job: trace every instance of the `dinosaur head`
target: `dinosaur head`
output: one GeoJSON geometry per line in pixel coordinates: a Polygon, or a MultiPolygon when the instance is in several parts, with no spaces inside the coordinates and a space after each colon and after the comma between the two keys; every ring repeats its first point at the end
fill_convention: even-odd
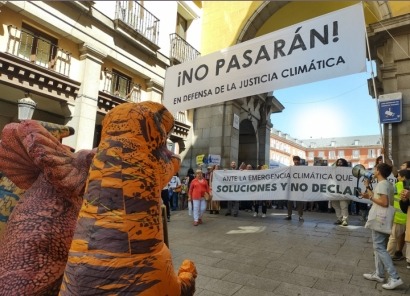
{"type": "Polygon", "coordinates": [[[172,115],[162,104],[147,101],[139,103],[124,103],[117,106],[108,112],[103,122],[102,139],[99,149],[109,149],[116,146],[110,153],[116,153],[121,149],[121,157],[123,161],[131,163],[139,163],[144,166],[144,170],[152,169],[158,177],[159,184],[157,184],[160,188],[164,187],[175,173],[178,172],[180,165],[180,158],[167,149],[167,139],[173,128],[174,124],[174,119],[172,115]]]}

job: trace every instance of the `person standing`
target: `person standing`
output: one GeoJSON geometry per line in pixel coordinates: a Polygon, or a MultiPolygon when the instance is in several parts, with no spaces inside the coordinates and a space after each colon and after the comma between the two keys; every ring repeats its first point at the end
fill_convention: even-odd
{"type": "MultiPolygon", "coordinates": [[[[372,230],[372,236],[374,253],[375,265],[376,270],[372,273],[366,273],[362,275],[366,280],[376,281],[380,283],[384,282],[384,275],[386,270],[390,277],[387,283],[383,284],[381,288],[391,290],[403,284],[402,278],[400,278],[394,265],[391,257],[387,251],[386,244],[390,234],[383,233],[376,230],[372,229],[372,225],[367,226],[372,230]]],[[[386,208],[393,204],[394,187],[387,179],[393,170],[391,165],[384,163],[380,163],[375,167],[374,176],[377,180],[376,186],[373,191],[370,186],[371,181],[367,178],[364,178],[363,182],[366,187],[366,191],[360,194],[361,197],[371,200],[373,202],[368,216],[376,216],[376,213],[383,208],[386,208]]]]}
{"type": "MultiPolygon", "coordinates": [[[[210,214],[219,214],[220,208],[220,201],[217,201],[211,200],[210,204],[210,214]]],[[[220,170],[220,166],[218,165],[214,165],[211,172],[209,180],[209,185],[211,194],[212,196],[212,184],[214,175],[214,171],[216,170],[220,170]]]]}
{"type": "MultiPolygon", "coordinates": [[[[348,222],[349,210],[348,211],[349,205],[349,200],[331,200],[331,205],[335,211],[336,216],[337,220],[334,224],[337,225],[348,226],[348,222]]],[[[339,167],[348,167],[348,162],[343,158],[339,158],[336,162],[336,166],[339,167]]]]}
{"type": "MultiPolygon", "coordinates": [[[[193,169],[194,168],[189,168],[187,172],[186,178],[188,181],[187,193],[188,195],[190,185],[191,183],[195,178],[195,173],[193,169]]],[[[193,207],[192,200],[188,198],[188,207],[189,215],[192,215],[192,209],[193,207]]]]}
{"type": "MultiPolygon", "coordinates": [[[[398,249],[394,255],[393,258],[394,261],[398,261],[402,259],[403,257],[403,249],[405,245],[409,247],[410,248],[410,242],[406,242],[405,238],[406,232],[405,231],[402,236],[398,238],[397,247],[398,249]]],[[[410,171],[410,161],[406,161],[401,164],[400,169],[401,170],[405,170],[410,171]]],[[[410,249],[409,250],[409,254],[406,249],[406,258],[410,263],[410,249]]],[[[406,180],[402,182],[405,183],[410,182],[410,178],[406,176],[406,180]]],[[[410,265],[408,265],[409,270],[410,269],[410,265]]],[[[406,226],[407,224],[407,219],[406,220],[406,226]]],[[[406,218],[407,218],[407,214],[406,213],[406,218]]]]}
{"type": "Polygon", "coordinates": [[[194,221],[193,225],[196,226],[203,223],[202,217],[205,211],[207,206],[207,202],[205,198],[205,193],[210,194],[208,183],[204,178],[201,170],[197,170],[195,179],[191,183],[189,190],[188,199],[193,201],[193,215],[194,221]]]}
{"type": "Polygon", "coordinates": [[[187,203],[188,185],[188,177],[186,177],[181,180],[181,191],[179,195],[179,209],[181,210],[185,210],[187,207],[187,203]]]}
{"type": "Polygon", "coordinates": [[[186,178],[187,176],[188,180],[188,190],[189,188],[189,187],[191,183],[194,179],[195,177],[195,173],[193,169],[194,168],[189,168],[187,172],[186,178]]]}
{"type": "Polygon", "coordinates": [[[166,207],[167,221],[170,222],[170,205],[169,196],[169,192],[168,183],[161,191],[161,196],[163,203],[166,207]]]}
{"type": "MultiPolygon", "coordinates": [[[[245,210],[247,212],[252,212],[252,208],[254,204],[254,202],[250,200],[240,201],[240,208],[241,210],[245,210]]],[[[247,164],[244,169],[240,169],[243,170],[253,170],[253,166],[251,164],[247,164]]]]}
{"type": "MultiPolygon", "coordinates": [[[[259,213],[259,206],[261,206],[262,214],[262,216],[260,217],[264,218],[266,217],[267,209],[267,201],[265,200],[255,200],[254,202],[253,200],[254,212],[254,217],[257,217],[259,213]]],[[[256,168],[259,170],[262,170],[264,166],[260,165],[256,168]]]]}
{"type": "MultiPolygon", "coordinates": [[[[403,236],[405,235],[407,218],[407,214],[401,210],[400,203],[401,198],[400,196],[401,192],[404,188],[404,183],[408,180],[410,180],[410,171],[406,169],[403,169],[398,171],[397,181],[395,185],[394,203],[394,207],[396,210],[394,217],[392,231],[390,235],[388,243],[387,248],[388,253],[392,256],[393,261],[398,261],[404,258],[403,255],[403,250],[405,242],[403,236]]],[[[406,257],[410,257],[410,249],[406,248],[406,257]]]]}
{"type": "MultiPolygon", "coordinates": [[[[210,180],[212,172],[213,167],[214,166],[210,165],[207,167],[207,171],[203,174],[204,179],[208,182],[209,187],[211,188],[211,184],[210,180]]],[[[211,207],[212,204],[210,203],[212,202],[211,198],[207,200],[207,207],[206,211],[209,211],[210,214],[213,214],[213,211],[211,207]]]]}
{"type": "MultiPolygon", "coordinates": [[[[236,217],[238,216],[239,208],[239,201],[231,201],[231,200],[227,202],[227,212],[225,215],[225,216],[229,216],[233,214],[234,217],[236,217]]],[[[237,166],[235,161],[232,161],[231,164],[231,170],[236,170],[237,166]]]]}
{"type": "MultiPolygon", "coordinates": [[[[303,212],[304,202],[302,201],[296,201],[296,205],[299,216],[299,221],[302,222],[304,221],[303,216],[303,212]]],[[[287,203],[287,210],[288,214],[285,220],[291,220],[292,218],[293,202],[292,200],[288,200],[287,203]]],[[[298,156],[294,156],[293,158],[294,166],[299,166],[300,164],[300,157],[298,156]]]]}
{"type": "Polygon", "coordinates": [[[172,211],[176,211],[178,208],[178,202],[181,183],[180,179],[177,172],[171,179],[169,182],[169,186],[170,194],[171,198],[170,199],[171,207],[172,211]]]}

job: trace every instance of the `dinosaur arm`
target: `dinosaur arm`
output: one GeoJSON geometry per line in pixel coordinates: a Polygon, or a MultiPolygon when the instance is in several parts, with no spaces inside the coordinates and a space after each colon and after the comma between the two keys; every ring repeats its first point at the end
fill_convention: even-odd
{"type": "Polygon", "coordinates": [[[40,132],[36,133],[31,137],[26,138],[25,142],[29,153],[33,159],[35,165],[41,169],[46,179],[58,190],[65,190],[70,189],[70,191],[75,190],[77,194],[81,191],[85,184],[86,179],[91,161],[94,154],[91,150],[82,150],[76,153],[73,153],[53,137],[51,137],[47,131],[43,130],[40,132]]]}
{"type": "Polygon", "coordinates": [[[28,189],[38,177],[41,172],[43,173],[48,182],[52,184],[57,189],[65,190],[80,187],[79,191],[81,190],[85,181],[91,159],[87,159],[87,153],[75,154],[72,152],[44,128],[40,122],[32,120],[28,120],[23,122],[10,124],[5,127],[2,133],[2,140],[0,144],[0,166],[7,177],[15,183],[19,188],[28,189]]]}
{"type": "Polygon", "coordinates": [[[195,279],[197,276],[197,271],[195,266],[193,262],[187,259],[182,262],[178,272],[178,277],[181,284],[181,296],[189,296],[194,295],[195,289],[195,279]]]}
{"type": "Polygon", "coordinates": [[[25,147],[22,141],[29,131],[25,131],[20,128],[24,123],[12,123],[7,125],[6,125],[2,131],[2,136],[0,144],[0,166],[5,175],[15,184],[20,188],[27,189],[32,185],[39,175],[40,171],[34,164],[25,147]]]}

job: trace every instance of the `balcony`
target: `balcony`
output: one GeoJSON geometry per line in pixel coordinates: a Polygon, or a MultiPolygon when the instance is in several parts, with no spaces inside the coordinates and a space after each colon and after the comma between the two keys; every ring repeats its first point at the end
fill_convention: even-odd
{"type": "Polygon", "coordinates": [[[71,54],[51,42],[28,31],[9,25],[8,27],[9,37],[6,52],[19,58],[39,66],[69,77],[71,62],[71,54]]]}
{"type": "Polygon", "coordinates": [[[188,134],[190,127],[191,126],[187,124],[186,116],[186,112],[184,111],[180,111],[173,114],[175,121],[174,134],[179,136],[183,138],[186,138],[188,134]]]}
{"type": "Polygon", "coordinates": [[[174,123],[174,127],[173,131],[169,137],[172,142],[177,142],[179,146],[180,151],[178,152],[181,152],[185,150],[185,144],[184,142],[187,138],[190,129],[190,125],[187,124],[186,115],[186,111],[180,111],[173,114],[175,122],[174,123]]]}
{"type": "Polygon", "coordinates": [[[136,1],[116,1],[116,5],[115,18],[114,22],[116,26],[122,29],[136,39],[141,41],[142,43],[146,45],[152,50],[157,51],[159,48],[158,44],[159,34],[159,19],[156,17],[136,1]]]}
{"type": "Polygon", "coordinates": [[[100,91],[99,94],[98,105],[100,110],[108,111],[117,105],[126,102],[141,102],[141,86],[137,84],[133,83],[131,79],[118,73],[119,72],[108,70],[110,69],[105,68],[103,72],[103,91],[100,91]]]}
{"type": "Polygon", "coordinates": [[[198,51],[185,40],[177,34],[173,33],[174,34],[170,34],[171,50],[170,55],[171,65],[178,64],[196,59],[199,55],[200,57],[200,52],[198,51]]]}

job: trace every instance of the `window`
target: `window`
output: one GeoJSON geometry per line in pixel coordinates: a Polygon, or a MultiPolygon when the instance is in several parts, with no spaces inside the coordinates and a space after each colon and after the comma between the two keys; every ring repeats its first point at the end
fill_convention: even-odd
{"type": "Polygon", "coordinates": [[[376,155],[376,150],[374,149],[368,149],[368,158],[374,158],[378,157],[376,155]]]}
{"type": "Polygon", "coordinates": [[[339,150],[338,152],[338,156],[336,157],[340,158],[344,158],[345,157],[344,150],[339,150]]]}
{"type": "Polygon", "coordinates": [[[334,151],[329,151],[329,157],[327,158],[332,159],[336,159],[336,152],[334,151]]]}
{"type": "Polygon", "coordinates": [[[18,55],[40,66],[53,68],[55,64],[55,60],[57,52],[57,39],[54,38],[28,25],[23,23],[22,27],[21,36],[21,40],[18,55]]]}
{"type": "Polygon", "coordinates": [[[359,140],[354,140],[354,145],[357,146],[359,145],[359,140]]]}
{"type": "Polygon", "coordinates": [[[112,79],[110,93],[116,96],[118,96],[125,99],[130,94],[131,88],[131,78],[115,70],[112,70],[112,79]]]}
{"type": "Polygon", "coordinates": [[[309,160],[313,160],[314,158],[314,153],[315,152],[312,151],[308,152],[308,158],[309,160]]]}
{"type": "Polygon", "coordinates": [[[177,34],[181,37],[186,40],[186,35],[188,27],[188,21],[178,13],[177,16],[176,33],[177,34]]]}
{"type": "Polygon", "coordinates": [[[360,150],[353,150],[352,153],[352,158],[355,159],[359,159],[360,157],[360,150]]]}

